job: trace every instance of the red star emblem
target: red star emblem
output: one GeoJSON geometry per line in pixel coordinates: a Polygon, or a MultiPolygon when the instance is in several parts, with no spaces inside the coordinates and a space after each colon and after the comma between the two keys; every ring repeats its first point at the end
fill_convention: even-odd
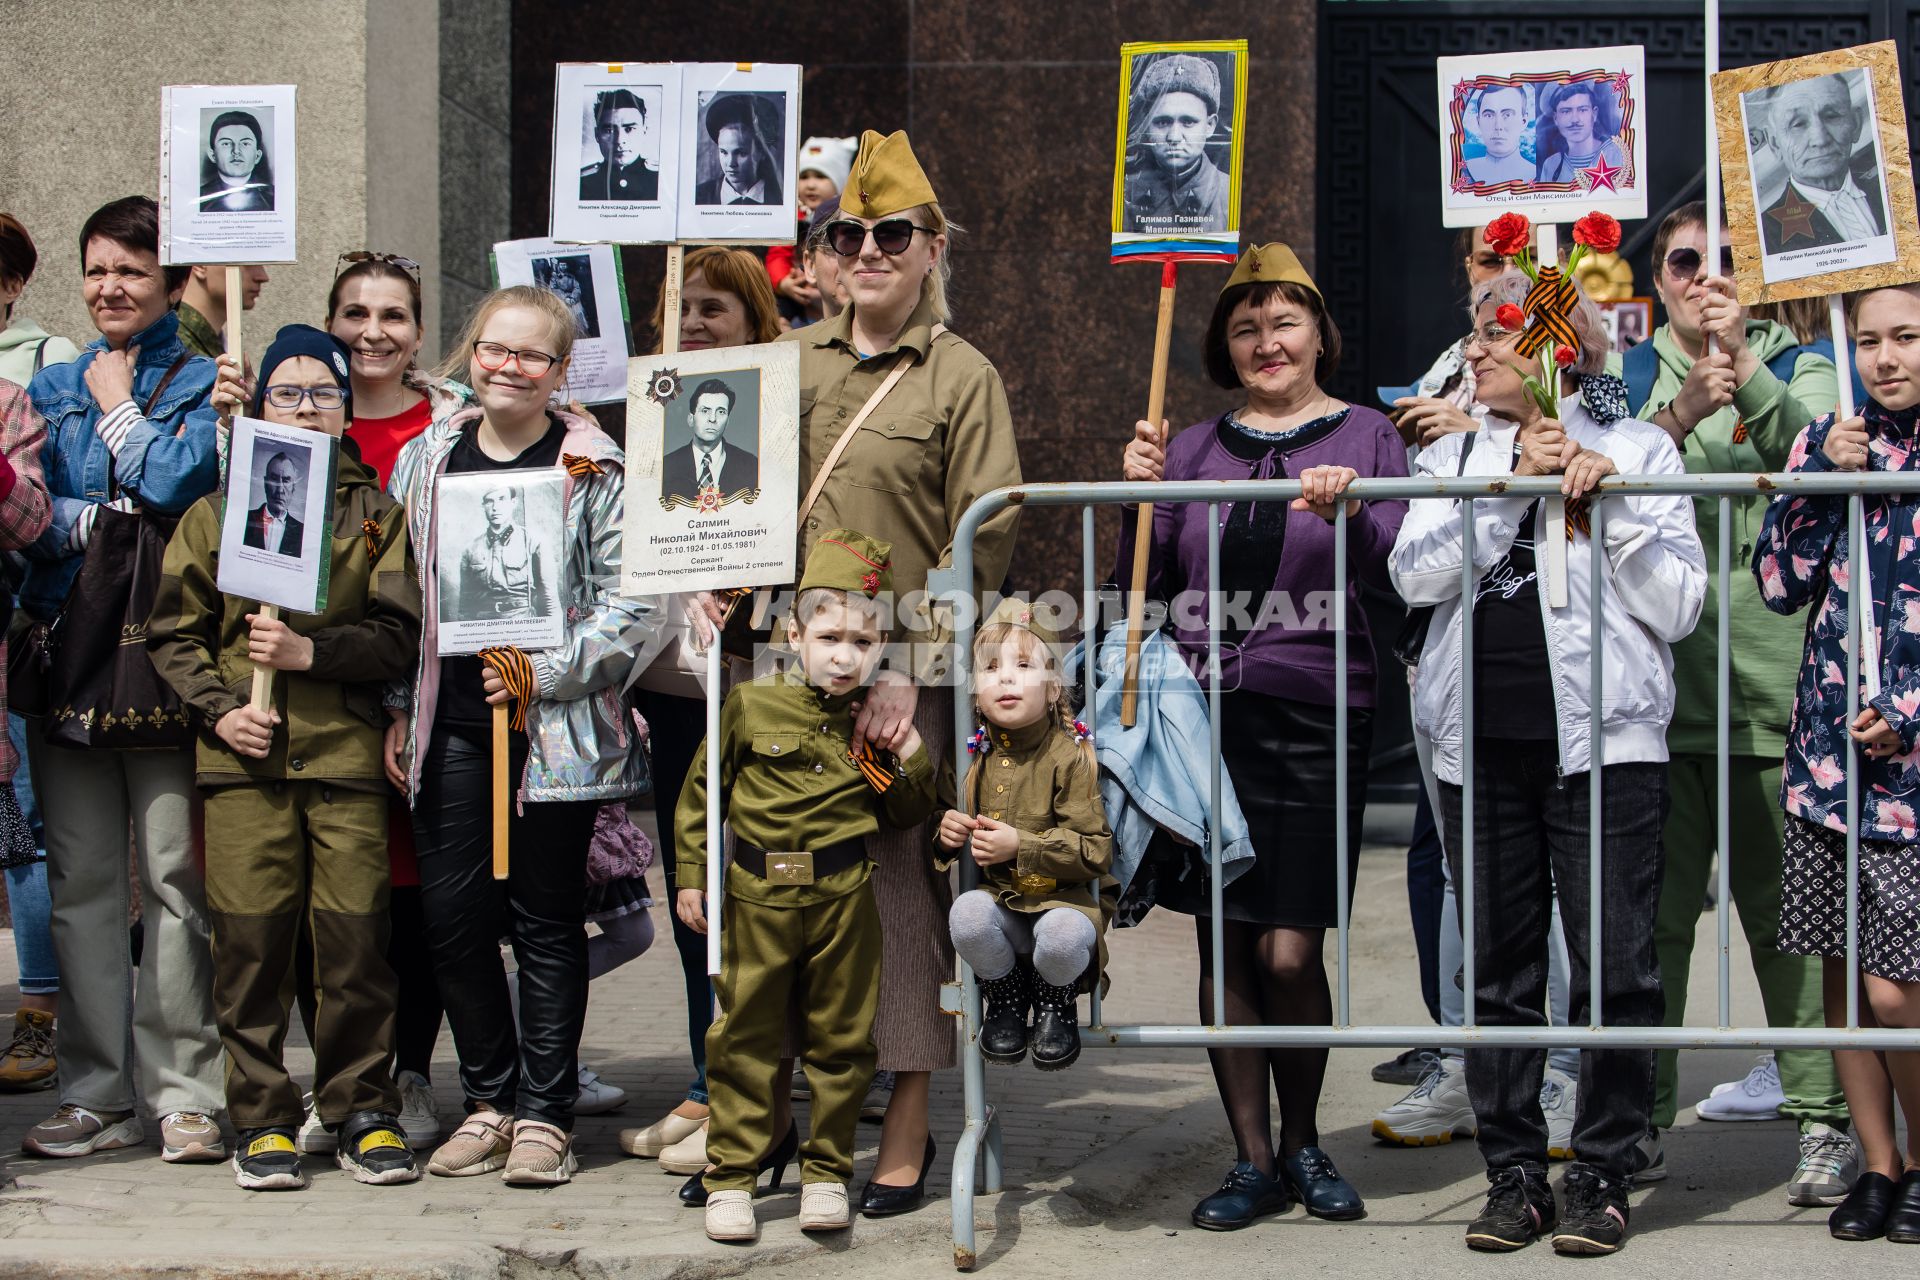
{"type": "Polygon", "coordinates": [[[718,511],[722,505],[722,496],[717,485],[711,485],[699,489],[696,495],[696,506],[699,511],[718,511]]]}
{"type": "Polygon", "coordinates": [[[1602,189],[1618,193],[1617,181],[1620,174],[1624,171],[1622,167],[1610,165],[1603,153],[1592,167],[1577,171],[1580,177],[1585,180],[1589,191],[1598,191],[1602,189]]]}
{"type": "Polygon", "coordinates": [[[1616,73],[1613,78],[1615,91],[1620,99],[1623,108],[1631,93],[1631,77],[1629,72],[1623,70],[1616,73]]]}
{"type": "Polygon", "coordinates": [[[870,597],[877,595],[880,580],[878,571],[869,571],[861,576],[862,589],[870,597]]]}

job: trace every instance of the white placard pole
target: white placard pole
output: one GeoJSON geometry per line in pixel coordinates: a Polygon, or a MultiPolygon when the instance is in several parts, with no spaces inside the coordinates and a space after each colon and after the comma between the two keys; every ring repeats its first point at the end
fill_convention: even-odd
{"type": "MultiPolygon", "coordinates": [[[[1882,687],[1881,679],[1879,635],[1875,615],[1863,502],[1856,517],[1850,522],[1849,543],[1853,549],[1851,589],[1861,592],[1862,612],[1861,662],[1867,698],[1878,696],[1882,687]]],[[[1843,295],[1836,293],[1828,296],[1830,330],[1832,335],[1839,396],[1836,422],[1853,418],[1858,411],[1853,394],[1853,361],[1845,321],[1843,295]]]]}
{"type": "MultiPolygon", "coordinates": [[[[1554,609],[1566,608],[1568,601],[1566,502],[1563,497],[1555,496],[1546,500],[1544,507],[1546,561],[1542,578],[1546,585],[1548,605],[1554,609]]],[[[1536,271],[1558,264],[1557,227],[1550,222],[1537,226],[1535,255],[1536,271]]],[[[1560,370],[1553,357],[1553,346],[1548,346],[1539,354],[1547,374],[1545,380],[1556,403],[1560,397],[1560,370]]]]}
{"type": "MultiPolygon", "coordinates": [[[[1705,0],[1705,69],[1706,119],[1705,156],[1706,254],[1702,270],[1708,276],[1719,275],[1721,258],[1721,213],[1722,201],[1719,139],[1712,82],[1714,76],[1720,69],[1720,28],[1718,0],[1705,0]]],[[[1705,355],[1712,355],[1716,350],[1714,341],[1709,336],[1703,344],[1705,355]]],[[[1653,269],[1657,273],[1664,269],[1664,264],[1655,263],[1653,269]]]]}

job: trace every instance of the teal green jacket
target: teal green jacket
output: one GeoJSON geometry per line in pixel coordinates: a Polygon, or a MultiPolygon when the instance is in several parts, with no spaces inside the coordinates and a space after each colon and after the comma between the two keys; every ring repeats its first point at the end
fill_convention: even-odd
{"type": "MultiPolygon", "coordinates": [[[[1794,692],[1794,676],[1802,657],[1804,624],[1769,612],[1762,602],[1753,574],[1746,572],[1768,503],[1766,495],[1730,498],[1731,541],[1729,627],[1730,747],[1732,754],[1781,758],[1794,692]]],[[[1748,344],[1762,364],[1736,392],[1733,404],[1701,422],[1687,439],[1681,453],[1688,473],[1785,471],[1793,440],[1810,422],[1834,409],[1838,399],[1834,363],[1814,351],[1801,354],[1790,382],[1782,383],[1764,362],[1799,343],[1787,326],[1769,321],[1748,321],[1748,344]]],[[[1713,754],[1717,749],[1717,650],[1719,627],[1719,499],[1695,500],[1696,525],[1709,569],[1706,601],[1695,631],[1672,647],[1677,702],[1668,733],[1669,752],[1713,754]]],[[[1648,420],[1675,398],[1693,361],[1676,346],[1668,325],[1661,325],[1651,337],[1659,358],[1657,375],[1646,403],[1631,406],[1633,418],[1648,420]]],[[[1608,372],[1620,373],[1620,357],[1610,357],[1608,372]]]]}

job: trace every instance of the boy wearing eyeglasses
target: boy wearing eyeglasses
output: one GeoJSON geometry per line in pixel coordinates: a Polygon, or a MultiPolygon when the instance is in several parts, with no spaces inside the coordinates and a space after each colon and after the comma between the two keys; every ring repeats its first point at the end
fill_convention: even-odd
{"type": "MultiPolygon", "coordinates": [[[[308,1184],[294,1142],[306,1109],[282,1057],[303,911],[311,924],[319,1005],[314,1034],[316,1111],[338,1138],[337,1164],[362,1183],[413,1182],[420,1172],[395,1119],[401,1102],[389,1069],[395,1022],[395,978],[386,960],[388,875],[383,683],[407,677],[418,649],[421,606],[402,508],[384,493],[354,450],[341,448],[330,510],[330,579],[324,611],[287,620],[265,618],[257,602],[222,594],[217,587],[224,496],[204,497],[183,516],[169,544],[148,639],[152,660],[201,723],[195,771],[205,800],[205,851],[217,1025],[227,1057],[226,1105],[241,1138],[232,1160],[238,1185],[249,1190],[300,1189],[308,1184]],[[249,705],[255,668],[273,673],[269,706],[249,705]]],[[[263,420],[341,438],[351,416],[349,354],[335,338],[307,325],[283,327],[262,360],[250,412],[263,420]]],[[[300,536],[288,483],[298,476],[285,454],[265,466],[262,541],[249,518],[245,542],[279,553],[300,536]]],[[[212,403],[229,415],[248,398],[237,364],[223,360],[212,403]]]]}

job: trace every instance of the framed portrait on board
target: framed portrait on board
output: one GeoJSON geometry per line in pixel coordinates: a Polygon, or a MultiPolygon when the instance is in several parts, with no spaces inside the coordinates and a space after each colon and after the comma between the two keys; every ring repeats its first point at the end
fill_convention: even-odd
{"type": "Polygon", "coordinates": [[[1469,55],[1437,58],[1439,138],[1445,226],[1477,226],[1512,208],[1538,222],[1569,222],[1598,209],[1620,219],[1644,218],[1647,212],[1646,145],[1646,76],[1641,46],[1469,55]]]}
{"type": "Polygon", "coordinates": [[[297,171],[294,86],[225,86],[181,85],[163,87],[160,199],[162,264],[267,264],[294,262],[297,171]]]}
{"type": "Polygon", "coordinates": [[[557,63],[552,151],[550,233],[555,240],[579,243],[666,243],[675,240],[678,172],[678,132],[674,124],[680,101],[680,68],[671,64],[611,63],[557,63]]]}
{"type": "Polygon", "coordinates": [[[336,439],[324,433],[237,416],[232,421],[216,586],[221,592],[272,604],[300,613],[317,613],[325,610],[332,548],[331,503],[333,493],[336,439]]]}
{"type": "Polygon", "coordinates": [[[566,570],[564,509],[565,473],[549,468],[444,474],[436,482],[434,502],[437,607],[440,655],[471,653],[496,645],[510,645],[531,651],[555,648],[564,641],[566,624],[562,576],[566,570]]]}
{"type": "Polygon", "coordinates": [[[1127,44],[1121,50],[1119,110],[1112,208],[1112,260],[1142,257],[1232,261],[1237,257],[1248,45],[1242,40],[1127,44]]]}
{"type": "Polygon", "coordinates": [[[1642,297],[1634,297],[1596,302],[1609,337],[1612,351],[1621,353],[1649,339],[1653,330],[1652,315],[1652,299],[1642,297]]]}
{"type": "Polygon", "coordinates": [[[627,493],[621,595],[787,584],[795,571],[799,467],[799,348],[789,342],[633,358],[628,400],[627,493]]]}
{"type": "Polygon", "coordinates": [[[797,232],[796,164],[799,145],[800,67],[796,64],[754,64],[716,63],[682,65],[682,155],[687,157],[686,180],[681,183],[677,238],[683,242],[791,243],[797,232]]]}
{"type": "Polygon", "coordinates": [[[1738,294],[1743,303],[1768,302],[1876,287],[1920,278],[1920,241],[1896,45],[1889,41],[1717,73],[1713,88],[1730,238],[1736,255],[1738,294]]]}
{"type": "Polygon", "coordinates": [[[547,239],[501,242],[493,246],[494,277],[498,285],[536,285],[550,290],[565,302],[574,319],[575,339],[566,381],[570,395],[588,405],[623,400],[626,393],[626,365],[629,354],[628,306],[616,246],[604,244],[576,244],[547,239]]]}

